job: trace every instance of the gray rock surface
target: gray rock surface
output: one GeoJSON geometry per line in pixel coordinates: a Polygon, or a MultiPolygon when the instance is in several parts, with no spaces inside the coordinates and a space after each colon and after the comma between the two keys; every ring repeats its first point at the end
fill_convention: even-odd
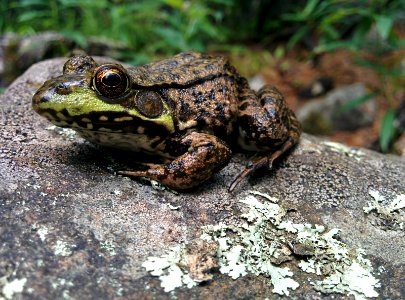
{"type": "Polygon", "coordinates": [[[247,162],[247,156],[236,154],[229,165],[210,180],[193,191],[176,194],[170,191],[155,189],[147,183],[114,175],[114,171],[122,168],[124,164],[113,151],[95,146],[77,137],[69,131],[56,128],[30,110],[31,97],[43,81],[61,72],[63,58],[37,63],[12,84],[1,97],[0,160],[0,299],[249,299],[280,298],[283,293],[301,299],[350,299],[354,293],[359,300],[364,296],[392,299],[405,299],[404,283],[405,245],[404,231],[405,161],[397,157],[383,155],[363,149],[355,149],[303,135],[300,143],[289,156],[279,162],[271,173],[264,172],[246,181],[232,193],[227,193],[227,187],[247,162]],[[163,258],[165,253],[175,253],[176,246],[182,258],[173,258],[169,268],[159,271],[159,260],[150,260],[151,256],[163,258]],[[261,215],[246,198],[252,189],[280,200],[254,195],[263,206],[261,215]],[[311,241],[298,237],[293,231],[303,232],[299,224],[312,224],[311,241]],[[319,275],[302,271],[304,264],[312,261],[320,266],[319,275]],[[160,285],[166,279],[172,285],[176,279],[183,285],[167,293],[160,285]],[[156,272],[172,276],[156,278],[145,270],[154,266],[156,272]],[[184,284],[189,277],[202,283],[189,289],[184,284]],[[214,233],[219,227],[202,227],[223,223],[223,235],[214,233]],[[210,234],[211,242],[200,238],[203,232],[210,234]],[[343,273],[345,277],[338,277],[339,284],[329,276],[343,273]],[[329,284],[316,284],[326,278],[330,279],[329,284]],[[286,266],[292,273],[280,275],[286,266]],[[320,229],[315,224],[325,226],[324,234],[320,229]],[[269,276],[264,267],[274,275],[269,276]]]}
{"type": "Polygon", "coordinates": [[[377,106],[374,99],[369,99],[365,102],[360,104],[352,109],[346,111],[342,111],[343,107],[353,100],[362,98],[367,96],[368,92],[364,84],[360,83],[354,84],[337,88],[331,91],[322,98],[308,102],[307,104],[301,107],[297,114],[298,119],[302,122],[304,128],[309,132],[319,134],[328,134],[334,130],[352,130],[371,125],[375,118],[377,111],[377,106]]]}

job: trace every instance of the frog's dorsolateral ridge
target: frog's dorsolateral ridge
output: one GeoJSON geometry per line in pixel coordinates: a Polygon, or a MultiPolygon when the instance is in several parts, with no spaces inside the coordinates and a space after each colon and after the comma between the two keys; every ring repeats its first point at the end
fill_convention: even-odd
{"type": "Polygon", "coordinates": [[[126,69],[118,64],[108,64],[98,65],[90,56],[74,56],[65,63],[63,75],[47,81],[36,93],[33,98],[33,106],[34,110],[58,126],[71,128],[90,141],[107,146],[156,155],[166,161],[161,164],[149,164],[149,169],[145,171],[121,171],[120,174],[153,179],[173,189],[186,189],[198,185],[209,178],[228,163],[232,154],[231,149],[238,148],[256,153],[255,157],[242,173],[234,180],[229,189],[233,190],[242,179],[258,168],[265,166],[271,168],[273,161],[298,142],[300,134],[300,126],[294,114],[286,105],[281,94],[274,87],[264,86],[258,93],[250,89],[246,79],[240,76],[232,66],[223,58],[209,56],[193,52],[179,54],[171,58],[143,66],[126,69]]]}

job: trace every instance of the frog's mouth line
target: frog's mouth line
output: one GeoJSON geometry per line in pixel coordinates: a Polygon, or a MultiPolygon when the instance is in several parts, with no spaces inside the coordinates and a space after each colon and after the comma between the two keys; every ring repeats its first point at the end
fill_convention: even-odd
{"type": "Polygon", "coordinates": [[[38,113],[59,127],[70,128],[79,131],[98,131],[105,132],[126,133],[143,134],[151,136],[163,136],[171,134],[169,131],[164,125],[155,123],[151,121],[144,120],[135,116],[130,116],[124,113],[115,112],[99,113],[94,113],[83,115],[78,115],[73,117],[69,115],[66,109],[57,112],[50,109],[37,111],[38,113]]]}

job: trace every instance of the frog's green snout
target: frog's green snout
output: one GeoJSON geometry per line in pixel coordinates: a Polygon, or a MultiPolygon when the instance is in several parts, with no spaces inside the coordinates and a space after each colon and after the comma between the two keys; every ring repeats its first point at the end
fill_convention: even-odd
{"type": "Polygon", "coordinates": [[[58,111],[63,104],[67,96],[68,97],[75,92],[78,88],[83,87],[87,85],[86,80],[83,78],[67,80],[65,75],[62,79],[62,76],[45,82],[42,87],[39,88],[33,96],[32,101],[32,106],[35,111],[39,114],[53,121],[54,117],[52,119],[50,116],[57,111],[58,111]]]}
{"type": "Polygon", "coordinates": [[[38,113],[42,112],[41,111],[41,104],[49,102],[52,98],[52,90],[48,89],[50,88],[44,84],[41,88],[37,90],[32,99],[32,106],[34,110],[38,113]]]}

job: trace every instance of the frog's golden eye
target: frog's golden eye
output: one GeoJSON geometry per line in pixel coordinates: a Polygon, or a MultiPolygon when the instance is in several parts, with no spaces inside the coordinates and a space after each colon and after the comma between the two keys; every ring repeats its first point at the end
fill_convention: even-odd
{"type": "Polygon", "coordinates": [[[116,65],[104,65],[97,69],[93,78],[93,86],[98,93],[105,97],[112,98],[118,98],[123,95],[127,92],[130,86],[130,82],[127,73],[116,65]]]}

